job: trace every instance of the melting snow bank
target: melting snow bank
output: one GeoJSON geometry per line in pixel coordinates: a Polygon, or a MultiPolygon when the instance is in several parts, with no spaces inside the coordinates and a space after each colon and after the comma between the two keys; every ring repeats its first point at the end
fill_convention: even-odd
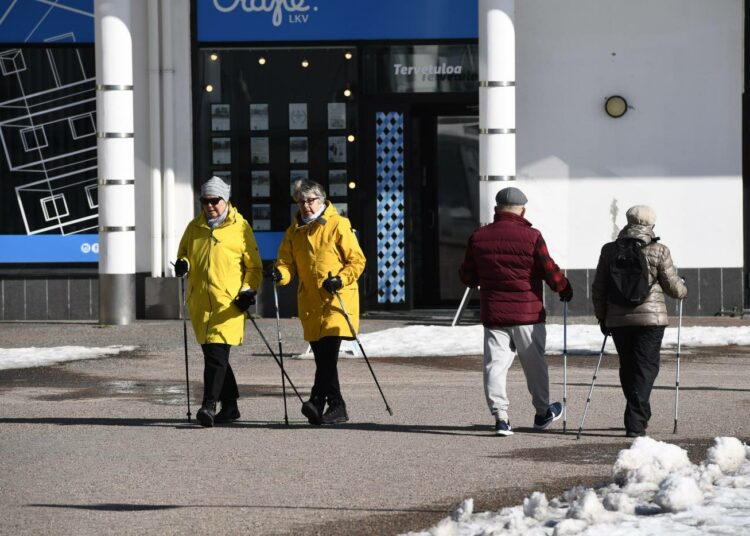
{"type": "MultiPolygon", "coordinates": [[[[416,325],[363,334],[359,337],[368,357],[405,357],[481,355],[483,350],[483,327],[478,325],[449,327],[445,326],[416,325]]],[[[750,345],[750,326],[712,327],[693,326],[682,327],[681,342],[683,347],[694,347],[740,345],[750,345]]],[[[597,325],[569,325],[567,329],[568,353],[585,354],[598,354],[601,350],[603,337],[597,325]]],[[[559,324],[547,324],[546,354],[561,354],[563,349],[563,326],[559,324]]],[[[663,342],[663,348],[677,347],[677,328],[666,328],[663,342]]],[[[362,357],[354,341],[351,345],[345,341],[341,345],[340,357],[362,357]]],[[[612,354],[616,352],[610,336],[604,352],[612,354]]],[[[298,358],[313,358],[309,349],[298,358]]]]}
{"type": "Polygon", "coordinates": [[[639,534],[647,535],[747,534],[750,519],[750,449],[736,438],[726,437],[715,438],[713,446],[708,450],[706,460],[696,466],[690,462],[686,451],[677,446],[644,437],[635,440],[630,448],[620,452],[612,470],[613,482],[598,489],[575,487],[567,491],[560,497],[548,500],[544,493],[536,491],[523,501],[523,505],[492,512],[473,514],[473,499],[467,499],[447,518],[428,531],[408,534],[415,536],[526,535],[544,535],[561,536],[577,534],[593,535],[606,534],[610,536],[639,534]]]}
{"type": "Polygon", "coordinates": [[[122,352],[127,352],[135,350],[137,346],[126,346],[115,345],[104,347],[93,347],[71,346],[40,348],[35,347],[27,348],[14,348],[8,349],[0,348],[0,370],[27,368],[47,365],[76,360],[83,360],[116,355],[122,352]]]}

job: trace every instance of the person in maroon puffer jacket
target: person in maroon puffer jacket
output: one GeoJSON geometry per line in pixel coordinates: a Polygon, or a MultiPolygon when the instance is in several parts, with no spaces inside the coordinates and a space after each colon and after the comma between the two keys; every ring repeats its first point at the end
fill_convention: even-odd
{"type": "Polygon", "coordinates": [[[547,364],[544,357],[546,341],[545,312],[543,304],[543,282],[560,295],[562,301],[571,301],[573,294],[571,284],[551,257],[540,231],[534,228],[524,217],[527,198],[519,188],[507,187],[497,193],[494,222],[476,230],[470,238],[464,260],[459,270],[459,278],[467,287],[480,287],[481,320],[484,326],[484,385],[487,404],[495,419],[495,432],[499,435],[508,436],[513,434],[508,417],[509,402],[506,387],[506,375],[517,352],[523,368],[535,410],[534,429],[543,430],[562,415],[562,405],[558,402],[549,404],[549,381],[547,364]]]}

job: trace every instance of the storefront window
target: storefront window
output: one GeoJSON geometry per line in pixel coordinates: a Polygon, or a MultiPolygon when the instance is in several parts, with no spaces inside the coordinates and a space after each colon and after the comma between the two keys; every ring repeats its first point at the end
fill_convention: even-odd
{"type": "Polygon", "coordinates": [[[317,181],[325,187],[331,200],[344,215],[349,213],[348,184],[354,179],[356,127],[355,101],[358,89],[354,47],[280,48],[205,49],[200,52],[200,76],[198,122],[195,132],[197,139],[197,183],[202,182],[212,175],[220,176],[232,184],[234,203],[257,231],[282,231],[288,227],[297,209],[291,198],[292,185],[297,179],[307,178],[317,181]]]}

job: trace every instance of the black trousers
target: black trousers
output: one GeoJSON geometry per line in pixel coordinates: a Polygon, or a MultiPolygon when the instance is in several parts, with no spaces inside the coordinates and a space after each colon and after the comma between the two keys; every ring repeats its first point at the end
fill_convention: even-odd
{"type": "Polygon", "coordinates": [[[611,328],[612,337],[619,355],[620,363],[619,373],[622,389],[626,399],[626,408],[624,414],[624,424],[627,431],[638,433],[643,433],[647,427],[651,415],[650,396],[654,382],[659,372],[661,343],[664,335],[665,326],[632,326],[611,328]]]}
{"type": "Polygon", "coordinates": [[[332,400],[342,400],[337,368],[338,355],[342,337],[330,336],[310,343],[315,358],[316,368],[314,383],[311,393],[311,398],[321,398],[326,399],[330,402],[332,400]]]}
{"type": "Polygon", "coordinates": [[[204,356],[204,389],[203,404],[218,402],[219,401],[226,402],[233,401],[240,397],[235,377],[232,369],[229,363],[229,355],[231,346],[227,344],[210,343],[201,345],[204,356]]]}

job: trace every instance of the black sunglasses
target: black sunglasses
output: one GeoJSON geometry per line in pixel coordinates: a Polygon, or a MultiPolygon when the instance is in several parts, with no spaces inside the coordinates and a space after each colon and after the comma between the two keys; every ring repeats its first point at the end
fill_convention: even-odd
{"type": "Polygon", "coordinates": [[[206,205],[216,206],[223,199],[220,197],[211,198],[201,197],[200,200],[201,204],[206,205]]]}

